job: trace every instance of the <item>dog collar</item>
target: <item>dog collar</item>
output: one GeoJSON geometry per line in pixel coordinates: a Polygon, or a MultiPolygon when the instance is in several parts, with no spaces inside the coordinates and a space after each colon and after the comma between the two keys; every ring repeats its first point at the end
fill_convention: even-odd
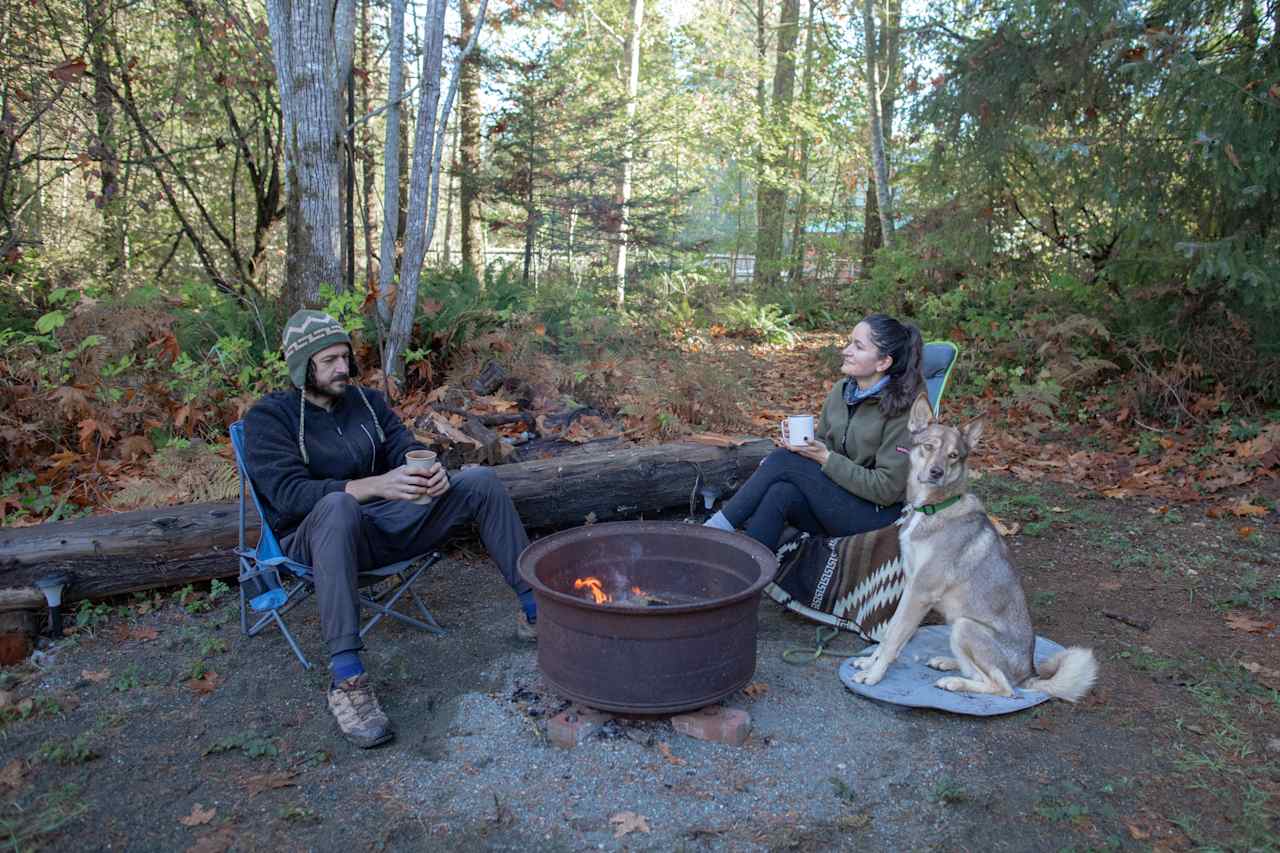
{"type": "Polygon", "coordinates": [[[959,501],[964,495],[958,494],[939,502],[931,504],[925,504],[918,507],[907,506],[907,513],[914,511],[920,511],[927,515],[933,515],[940,511],[949,507],[959,501]]]}

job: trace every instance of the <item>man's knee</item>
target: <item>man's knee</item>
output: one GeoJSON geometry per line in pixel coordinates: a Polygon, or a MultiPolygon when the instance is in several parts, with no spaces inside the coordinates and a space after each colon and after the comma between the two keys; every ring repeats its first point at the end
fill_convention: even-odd
{"type": "Polygon", "coordinates": [[[309,516],[314,518],[315,522],[330,530],[356,531],[360,524],[360,504],[354,497],[344,492],[332,492],[327,494],[316,503],[309,516]]]}
{"type": "Polygon", "coordinates": [[[482,497],[501,493],[505,494],[505,487],[491,467],[483,466],[479,466],[462,470],[450,476],[450,488],[459,490],[467,494],[474,494],[482,497]]]}

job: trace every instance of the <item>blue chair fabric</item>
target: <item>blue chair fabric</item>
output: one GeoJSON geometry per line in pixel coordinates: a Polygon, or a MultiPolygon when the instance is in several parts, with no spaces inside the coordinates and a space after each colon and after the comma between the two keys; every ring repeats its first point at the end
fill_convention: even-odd
{"type": "Polygon", "coordinates": [[[928,399],[935,415],[939,412],[941,402],[958,355],[958,345],[948,341],[932,341],[925,343],[923,348],[922,371],[924,375],[928,399]]]}

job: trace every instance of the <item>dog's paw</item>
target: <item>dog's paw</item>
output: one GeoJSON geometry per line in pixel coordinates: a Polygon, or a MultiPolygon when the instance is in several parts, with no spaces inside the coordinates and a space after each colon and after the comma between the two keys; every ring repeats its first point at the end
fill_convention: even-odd
{"type": "Polygon", "coordinates": [[[958,669],[959,665],[956,659],[943,656],[936,656],[928,659],[926,666],[933,669],[941,671],[954,671],[958,669]]]}
{"type": "Polygon", "coordinates": [[[860,669],[866,670],[872,668],[878,657],[878,653],[871,653],[873,654],[861,657],[855,657],[853,660],[854,667],[860,669]]]}
{"type": "Polygon", "coordinates": [[[964,679],[956,677],[948,677],[937,680],[934,685],[941,689],[951,692],[965,692],[966,683],[964,679]]]}
{"type": "Polygon", "coordinates": [[[877,684],[882,678],[884,673],[883,670],[873,670],[856,673],[853,681],[870,686],[877,684]]]}

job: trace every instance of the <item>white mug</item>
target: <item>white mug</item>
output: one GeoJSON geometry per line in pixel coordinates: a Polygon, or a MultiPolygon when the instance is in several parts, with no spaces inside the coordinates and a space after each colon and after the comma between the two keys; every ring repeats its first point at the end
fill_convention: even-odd
{"type": "MultiPolygon", "coordinates": [[[[410,450],[405,454],[406,458],[405,463],[407,468],[427,471],[437,463],[438,457],[436,453],[428,450],[410,450]]],[[[419,505],[427,505],[433,499],[425,494],[411,501],[419,505]]]]}
{"type": "Polygon", "coordinates": [[[809,415],[801,415],[797,416],[790,416],[780,423],[784,443],[793,446],[803,446],[814,438],[814,418],[809,415]]]}

